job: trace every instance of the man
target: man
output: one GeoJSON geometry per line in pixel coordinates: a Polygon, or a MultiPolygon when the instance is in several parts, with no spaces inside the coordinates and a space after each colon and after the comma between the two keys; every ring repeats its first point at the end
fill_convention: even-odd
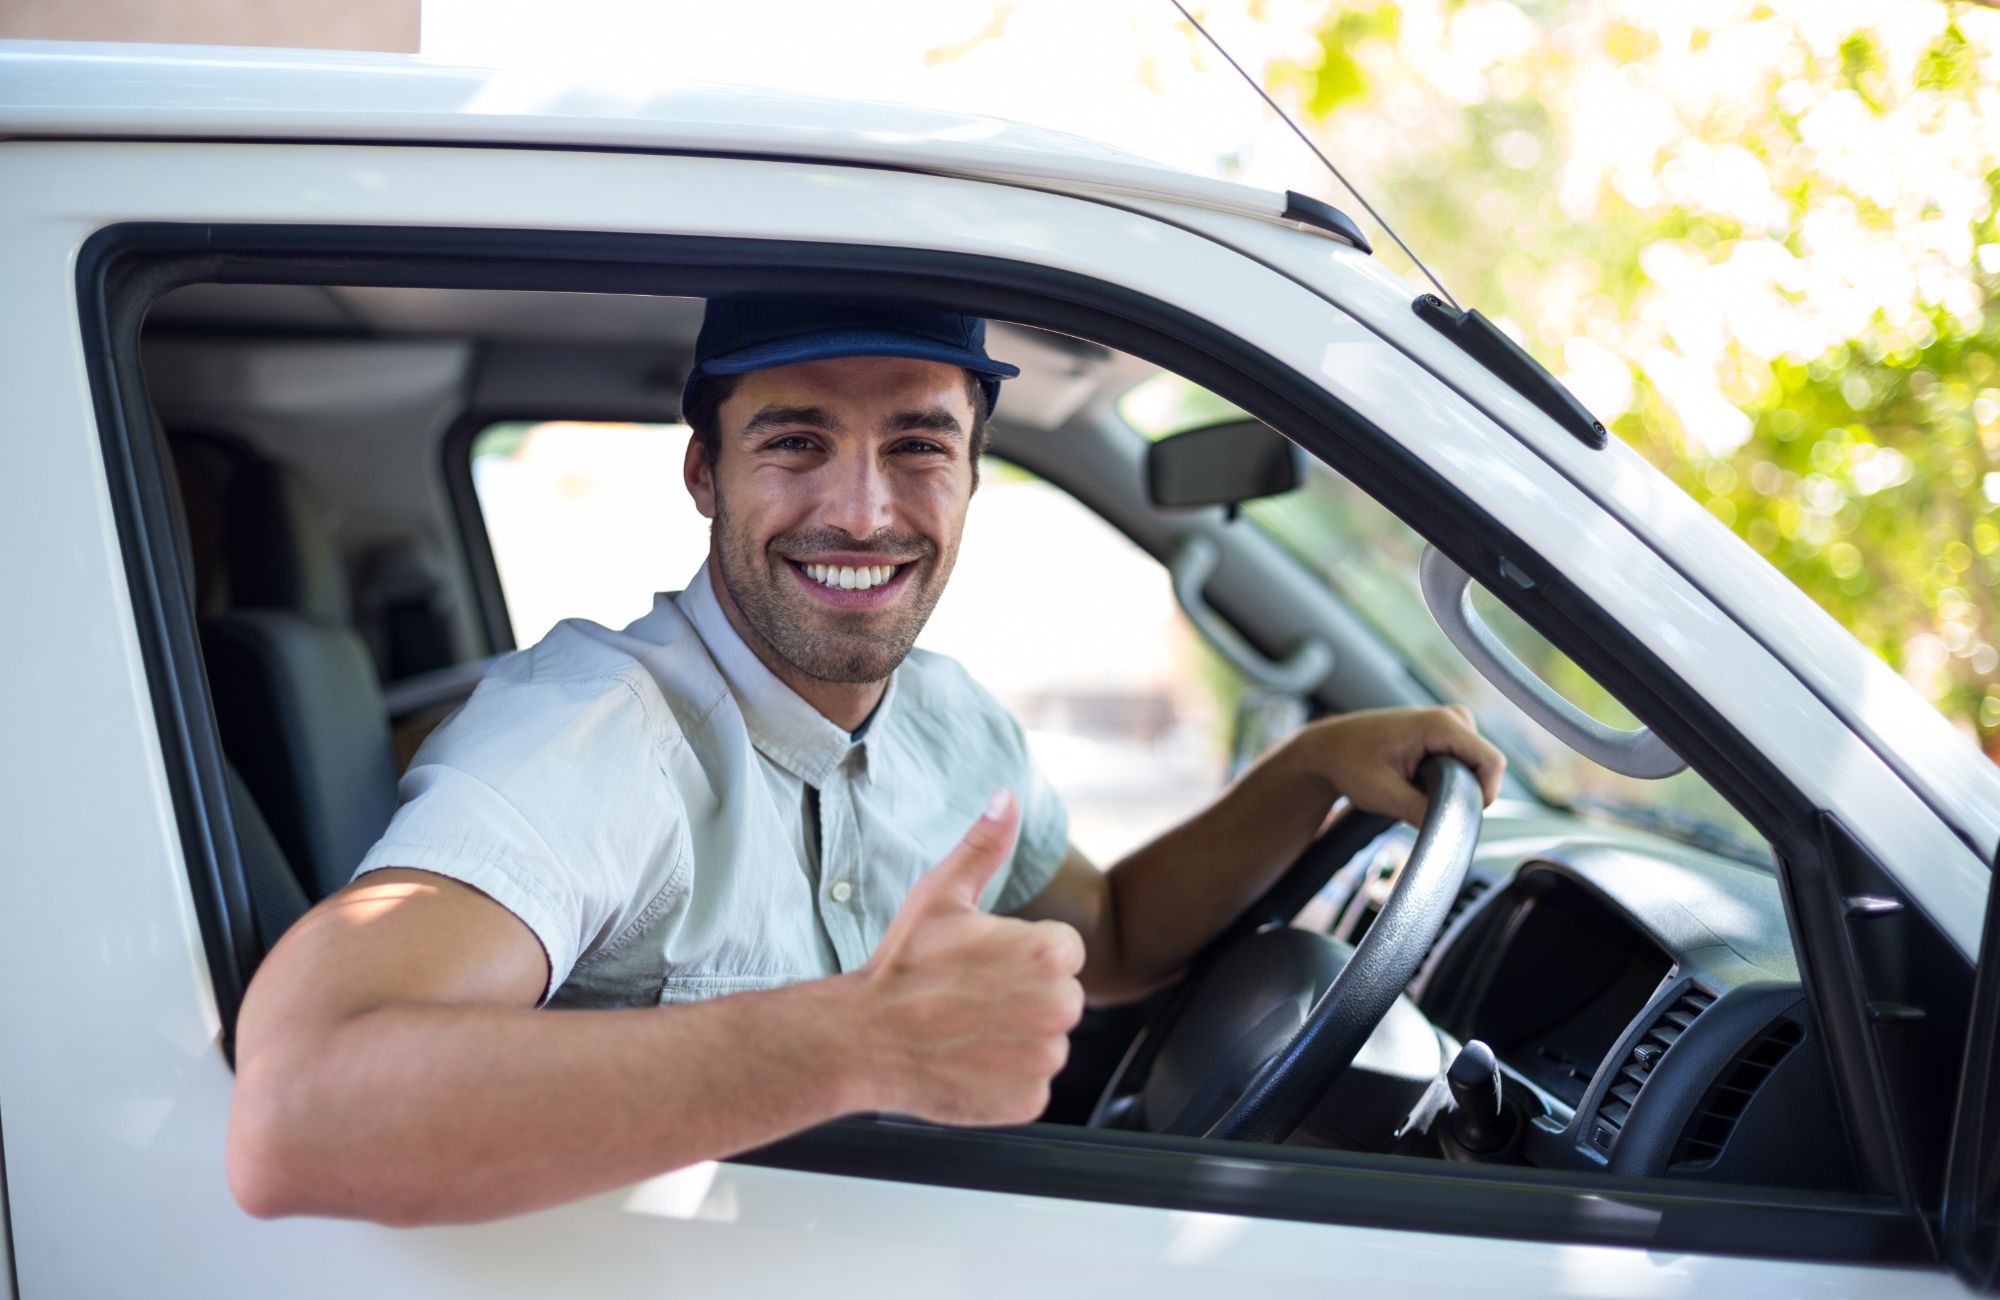
{"type": "Polygon", "coordinates": [[[403,807],[347,888],[319,905],[272,950],[240,1014],[227,1169],[238,1200],[253,1213],[346,1215],[399,1224],[479,1220],[545,1206],[757,1145],[845,1113],[882,1110],[971,1125],[1029,1121],[1040,1114],[1085,1000],[1128,1000],[1168,981],[1308,843],[1336,798],[1414,821],[1424,805],[1410,778],[1427,752],[1452,752],[1477,768],[1490,801],[1504,764],[1459,709],[1377,711],[1317,723],[1282,744],[1191,820],[1102,872],[1067,844],[1065,817],[1011,718],[953,662],[911,647],[951,573],[998,384],[1018,371],[985,355],[983,321],[942,313],[720,300],[710,305],[683,405],[693,429],[683,477],[712,530],[709,560],[685,590],[621,632],[573,622],[500,664],[419,753],[403,784],[403,807]]]}

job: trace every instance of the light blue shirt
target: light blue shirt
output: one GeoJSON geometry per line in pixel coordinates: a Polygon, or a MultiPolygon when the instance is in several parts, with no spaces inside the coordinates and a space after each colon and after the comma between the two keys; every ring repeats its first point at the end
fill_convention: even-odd
{"type": "Polygon", "coordinates": [[[619,632],[580,619],[561,623],[535,646],[500,659],[465,704],[427,739],[400,783],[401,808],[355,874],[401,866],[442,874],[476,888],[520,918],[543,944],[551,970],[548,1000],[558,1005],[619,1006],[688,1001],[851,971],[865,963],[916,879],[955,846],[999,785],[1015,790],[1024,811],[1017,848],[981,897],[989,911],[1012,912],[1041,892],[1067,852],[1067,813],[1029,753],[1020,725],[952,659],[917,649],[899,666],[859,740],[831,722],[770,672],[728,623],[704,566],[680,595],[657,597],[652,611],[619,632]]]}

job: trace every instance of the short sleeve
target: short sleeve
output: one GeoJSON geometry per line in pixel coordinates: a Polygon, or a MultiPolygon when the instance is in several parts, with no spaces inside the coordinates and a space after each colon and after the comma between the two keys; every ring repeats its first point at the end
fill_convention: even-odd
{"type": "Polygon", "coordinates": [[[520,919],[535,934],[547,956],[550,972],[546,1001],[587,953],[616,934],[653,900],[684,877],[686,825],[660,759],[662,710],[648,709],[644,694],[652,685],[620,675],[582,680],[535,681],[526,665],[503,662],[460,709],[424,742],[399,786],[400,805],[382,838],[365,855],[355,875],[392,867],[414,868],[449,877],[482,892],[520,919]]]}

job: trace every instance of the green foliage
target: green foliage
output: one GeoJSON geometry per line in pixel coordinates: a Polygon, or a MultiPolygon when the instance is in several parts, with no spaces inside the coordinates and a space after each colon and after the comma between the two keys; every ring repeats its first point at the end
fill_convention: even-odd
{"type": "Polygon", "coordinates": [[[1319,35],[1318,65],[1273,65],[1268,82],[1290,93],[1323,143],[1457,294],[1513,331],[1611,425],[2000,757],[2000,174],[2000,14],[1928,0],[1886,1],[1853,30],[1834,29],[1812,6],[1740,2],[1734,13],[1699,26],[1675,7],[1489,0],[1402,0],[1364,8],[1331,4],[1319,35]]]}
{"type": "Polygon", "coordinates": [[[1307,108],[1313,114],[1321,117],[1348,103],[1365,99],[1370,91],[1367,73],[1351,51],[1362,41],[1393,39],[1399,28],[1400,8],[1391,2],[1368,9],[1347,9],[1339,13],[1318,33],[1322,59],[1312,78],[1307,108]]]}
{"type": "Polygon", "coordinates": [[[1950,712],[1971,718],[1993,676],[1994,589],[2000,582],[2000,529],[1983,489],[2000,436],[2000,395],[1992,357],[2000,342],[2000,312],[1989,308],[1977,331],[1965,331],[1949,316],[1936,320],[1937,339],[1926,347],[1871,356],[1866,346],[1844,349],[1808,365],[1779,362],[1769,388],[1753,403],[1755,430],[1742,452],[1701,466],[1687,460],[1673,467],[1676,477],[1897,669],[1936,672],[1934,637],[1967,662],[1932,688],[1950,712]]]}
{"type": "Polygon", "coordinates": [[[1977,51],[1955,22],[1950,24],[1926,50],[1916,76],[1916,86],[1925,90],[1948,91],[1978,84],[1977,51]]]}
{"type": "Polygon", "coordinates": [[[1840,44],[1839,53],[1842,79],[1878,114],[1885,108],[1889,97],[1885,84],[1886,78],[1881,53],[1871,33],[1865,30],[1852,33],[1840,44]]]}

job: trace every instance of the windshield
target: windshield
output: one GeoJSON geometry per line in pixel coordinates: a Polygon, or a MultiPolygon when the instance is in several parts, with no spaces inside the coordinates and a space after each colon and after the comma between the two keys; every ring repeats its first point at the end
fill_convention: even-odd
{"type": "MultiPolygon", "coordinates": [[[[1507,754],[1512,772],[1545,802],[1648,829],[1756,864],[1769,865],[1770,852],[1752,826],[1692,769],[1658,782],[1628,777],[1594,763],[1549,734],[1490,685],[1449,643],[1423,603],[1417,578],[1424,539],[1338,473],[1314,460],[1301,490],[1245,504],[1243,513],[1321,577],[1402,656],[1411,670],[1439,699],[1471,706],[1483,731],[1507,754]]],[[[1475,584],[1473,606],[1506,646],[1574,704],[1602,722],[1629,729],[1639,724],[1620,703],[1537,632],[1475,584]]],[[[1163,373],[1131,389],[1120,402],[1121,415],[1138,431],[1151,439],[1224,420],[1247,418],[1239,408],[1177,376],[1163,373]]]]}

